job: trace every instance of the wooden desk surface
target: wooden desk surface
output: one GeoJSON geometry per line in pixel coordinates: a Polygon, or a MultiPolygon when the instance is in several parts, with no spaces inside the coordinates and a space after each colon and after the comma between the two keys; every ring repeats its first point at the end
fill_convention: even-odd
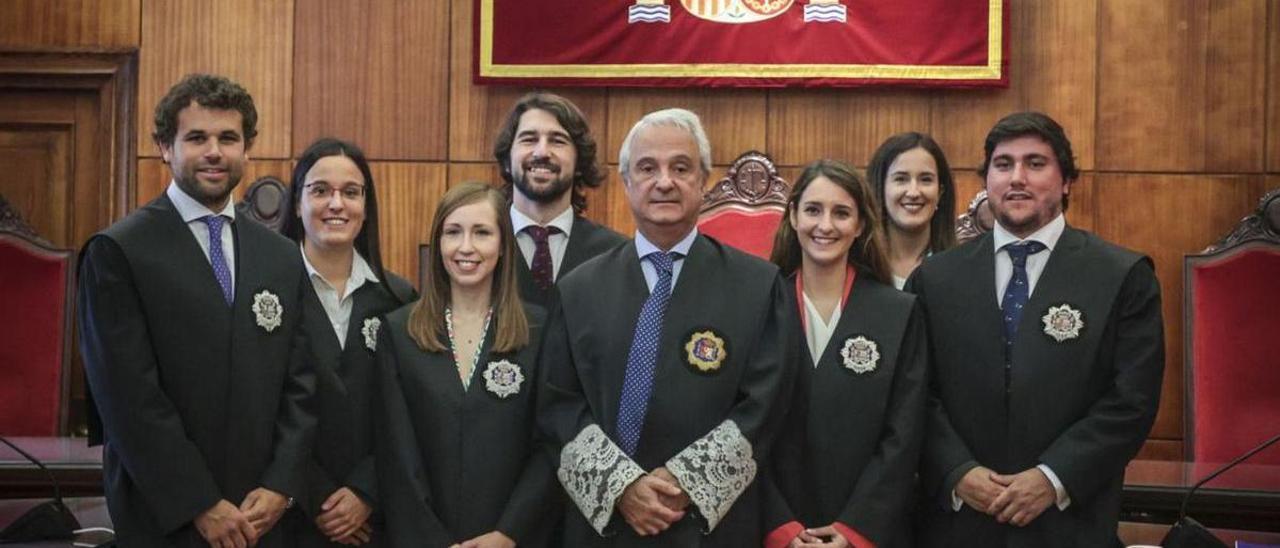
{"type": "MultiPolygon", "coordinates": [[[[86,438],[52,438],[14,437],[7,439],[41,461],[58,480],[64,497],[102,495],[102,447],[88,447],[86,438]]],[[[53,489],[47,474],[7,445],[0,444],[0,499],[44,498],[52,496],[53,489]]]]}
{"type": "MultiPolygon", "coordinates": [[[[1258,531],[1280,532],[1280,466],[1242,464],[1199,488],[1188,503],[1188,514],[1208,527],[1258,531]]],[[[1177,520],[1182,502],[1188,490],[1197,482],[1219,468],[1222,464],[1135,460],[1127,466],[1122,504],[1122,521],[1171,524],[1177,520]]]]}

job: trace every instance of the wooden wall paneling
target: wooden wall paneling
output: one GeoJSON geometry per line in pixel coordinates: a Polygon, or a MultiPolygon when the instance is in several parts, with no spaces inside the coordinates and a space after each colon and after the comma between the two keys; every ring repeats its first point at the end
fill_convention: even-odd
{"type": "Polygon", "coordinates": [[[72,208],[66,201],[72,183],[73,169],[72,125],[58,126],[52,125],[16,127],[0,123],[0,165],[5,166],[0,172],[0,193],[22,216],[40,236],[60,247],[67,248],[76,245],[69,238],[72,208]]]}
{"type": "Polygon", "coordinates": [[[1268,45],[1268,61],[1266,65],[1268,94],[1266,100],[1267,106],[1266,161],[1266,170],[1273,173],[1280,172],[1280,69],[1276,65],[1280,60],[1280,6],[1271,3],[1268,13],[1267,37],[1268,45]]]}
{"type": "Polygon", "coordinates": [[[167,185],[171,179],[171,173],[167,165],[159,158],[138,158],[137,163],[137,176],[135,186],[134,208],[140,207],[154,199],[164,192],[167,185]]]}
{"type": "MultiPolygon", "coordinates": [[[[468,1],[451,2],[451,56],[449,76],[449,160],[456,162],[492,161],[493,140],[510,107],[519,97],[534,88],[502,86],[477,86],[472,83],[472,2],[468,1]]],[[[569,98],[582,110],[598,143],[598,162],[603,163],[617,160],[605,158],[608,148],[603,141],[606,134],[606,91],[599,88],[558,88],[551,91],[569,98]]]]}
{"type": "Polygon", "coordinates": [[[0,4],[0,48],[29,50],[46,49],[73,49],[116,50],[139,47],[140,0],[7,0],[0,4]]]}
{"type": "Polygon", "coordinates": [[[496,162],[477,163],[473,162],[461,163],[455,162],[448,165],[447,187],[451,188],[455,185],[465,182],[472,181],[485,182],[497,187],[504,186],[496,162]]]}
{"type": "Polygon", "coordinates": [[[5,167],[0,174],[0,191],[34,228],[38,234],[60,247],[75,248],[72,223],[74,207],[68,200],[72,195],[76,174],[75,150],[76,104],[78,93],[73,91],[23,90],[5,90],[0,97],[0,165],[5,167]]]}
{"type": "Polygon", "coordinates": [[[592,218],[603,223],[619,233],[629,238],[633,238],[635,231],[635,225],[623,181],[615,165],[611,165],[606,179],[602,186],[605,191],[604,195],[607,199],[607,206],[601,212],[589,212],[592,218]]]}
{"type": "Polygon", "coordinates": [[[670,90],[615,89],[610,91],[608,103],[608,145],[607,149],[608,161],[616,164],[622,142],[629,131],[645,114],[662,109],[676,107],[688,109],[696,113],[702,122],[711,146],[712,164],[729,164],[744,152],[754,149],[773,155],[766,142],[766,92],[762,90],[670,90]]]}
{"type": "Polygon", "coordinates": [[[1204,116],[1208,15],[1208,0],[1196,0],[1185,2],[1100,2],[1098,89],[1097,166],[1100,170],[1168,171],[1195,172],[1203,165],[1205,122],[1204,116]]]}
{"type": "Polygon", "coordinates": [[[988,131],[1002,116],[1020,109],[1020,104],[1014,87],[1019,86],[1023,78],[1016,69],[1011,75],[1011,88],[1000,90],[956,90],[940,92],[936,95],[930,116],[930,127],[926,129],[940,145],[953,169],[977,169],[983,161],[983,142],[988,131]]]}
{"type": "Polygon", "coordinates": [[[216,2],[165,0],[144,0],[142,11],[137,143],[140,155],[159,156],[150,136],[153,126],[152,116],[155,106],[171,86],[187,73],[210,72],[224,75],[241,84],[252,94],[259,117],[257,138],[251,152],[255,158],[289,158],[291,149],[294,4],[292,0],[261,2],[254,0],[228,0],[216,2]]]}
{"type": "Polygon", "coordinates": [[[1262,193],[1263,180],[1262,176],[1240,176],[1097,174],[1095,194],[1097,233],[1107,240],[1148,255],[1153,259],[1161,288],[1165,331],[1166,363],[1160,413],[1150,437],[1161,439],[1181,439],[1183,424],[1183,344],[1182,331],[1183,259],[1186,254],[1196,253],[1230,231],[1233,226],[1253,209],[1262,193]]]}
{"type": "Polygon", "coordinates": [[[334,136],[356,142],[370,159],[405,160],[445,160],[447,153],[449,67],[449,2],[431,2],[363,0],[353,2],[297,1],[295,28],[293,118],[293,154],[300,155],[317,137],[334,136]]]}
{"type": "MultiPolygon", "coordinates": [[[[1022,96],[1031,79],[1027,67],[1036,65],[1039,61],[1035,46],[1042,44],[1053,44],[1052,39],[1042,39],[1028,31],[1027,22],[1039,19],[1035,14],[1050,9],[1050,2],[1021,3],[1010,14],[1011,19],[1007,38],[1009,45],[1010,68],[1009,87],[1005,89],[940,90],[933,95],[928,130],[943,149],[953,169],[976,169],[983,160],[983,141],[991,126],[1006,114],[1025,108],[1022,96]]],[[[1036,71],[1061,70],[1048,67],[1036,67],[1036,71]]],[[[1043,82],[1055,79],[1048,75],[1039,77],[1043,82]]]]}
{"type": "Polygon", "coordinates": [[[956,187],[957,194],[955,215],[963,214],[967,209],[970,202],[976,194],[984,189],[984,181],[975,170],[953,170],[953,176],[956,187]]]}
{"type": "Polygon", "coordinates": [[[1097,186],[1097,178],[1094,173],[1082,173],[1079,179],[1070,186],[1068,207],[1065,213],[1067,222],[1076,228],[1096,233],[1096,214],[1097,206],[1096,199],[1098,191],[1097,186]]]}
{"type": "Polygon", "coordinates": [[[1255,173],[1264,170],[1264,145],[1266,114],[1265,102],[1267,77],[1267,4],[1276,4],[1265,0],[1211,0],[1205,65],[1207,85],[1205,101],[1204,172],[1255,173]]]}
{"type": "Polygon", "coordinates": [[[1191,2],[1155,3],[1103,2],[1098,42],[1100,50],[1098,105],[1098,168],[1103,170],[1249,173],[1261,171],[1266,63],[1266,6],[1264,0],[1198,0],[1191,2]]]}
{"type": "MultiPolygon", "coordinates": [[[[169,167],[161,158],[139,158],[138,162],[135,207],[141,207],[164,193],[173,176],[169,167]]],[[[244,175],[237,187],[233,191],[233,195],[236,200],[240,199],[251,184],[260,177],[273,176],[288,184],[291,179],[293,162],[289,160],[252,160],[247,163],[244,175]]]]}
{"type": "Polygon", "coordinates": [[[380,215],[381,250],[384,266],[416,285],[418,270],[418,244],[430,242],[430,230],[437,205],[446,188],[447,166],[442,163],[372,162],[370,167],[378,186],[380,215]]]}
{"type": "MultiPolygon", "coordinates": [[[[1011,16],[1015,18],[1015,38],[1026,43],[1013,42],[1019,53],[1011,61],[1019,83],[1016,92],[1022,102],[1021,109],[1042,111],[1061,123],[1072,143],[1077,165],[1081,170],[1094,168],[1097,62],[1097,0],[1049,0],[1018,4],[1011,16]]],[[[983,135],[972,136],[977,147],[976,160],[965,160],[981,163],[983,135]]]]}
{"type": "Polygon", "coordinates": [[[996,122],[1005,115],[1022,110],[1039,110],[1054,118],[1066,129],[1081,169],[1093,169],[1097,26],[1096,21],[1097,0],[1050,0],[1044,2],[1024,3],[1011,13],[1010,44],[1010,87],[1002,90],[943,90],[935,93],[930,119],[931,132],[946,153],[953,168],[977,169],[982,162],[985,136],[996,122]]]}
{"type": "Polygon", "coordinates": [[[908,90],[826,89],[822,90],[777,90],[769,92],[767,119],[767,150],[777,163],[784,165],[803,165],[815,159],[831,158],[864,167],[874,151],[884,139],[894,134],[906,131],[930,131],[930,93],[925,91],[908,90]]]}

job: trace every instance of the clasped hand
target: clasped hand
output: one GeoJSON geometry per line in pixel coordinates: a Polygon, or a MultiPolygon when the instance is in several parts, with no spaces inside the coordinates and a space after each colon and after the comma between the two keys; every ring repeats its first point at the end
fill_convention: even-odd
{"type": "Polygon", "coordinates": [[[266,534],[275,524],[283,514],[287,506],[287,498],[279,493],[260,487],[248,493],[239,507],[224,499],[195,518],[194,525],[202,537],[214,548],[244,548],[255,546],[260,537],[266,534]]]}
{"type": "Polygon", "coordinates": [[[998,522],[1023,527],[1030,523],[1052,505],[1057,499],[1056,491],[1047,476],[1038,468],[1032,468],[1013,475],[1001,475],[986,467],[978,466],[966,473],[956,485],[955,492],[965,503],[975,510],[995,517],[998,522]]]}
{"type": "Polygon", "coordinates": [[[659,534],[684,517],[685,513],[684,509],[690,504],[690,500],[673,474],[663,466],[648,474],[637,479],[626,488],[617,504],[625,520],[639,536],[647,536],[659,534]]]}

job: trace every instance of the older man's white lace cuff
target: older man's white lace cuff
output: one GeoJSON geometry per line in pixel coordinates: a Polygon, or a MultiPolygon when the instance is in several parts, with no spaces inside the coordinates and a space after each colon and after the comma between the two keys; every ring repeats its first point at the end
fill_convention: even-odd
{"type": "Polygon", "coordinates": [[[645,474],[644,470],[629,458],[624,453],[597,425],[593,424],[585,428],[562,449],[557,476],[566,491],[593,528],[602,536],[612,516],[616,502],[628,485],[645,474]]]}
{"type": "Polygon", "coordinates": [[[727,420],[667,461],[667,468],[674,475],[707,522],[707,532],[712,531],[753,480],[757,472],[751,445],[733,421],[727,420]]]}

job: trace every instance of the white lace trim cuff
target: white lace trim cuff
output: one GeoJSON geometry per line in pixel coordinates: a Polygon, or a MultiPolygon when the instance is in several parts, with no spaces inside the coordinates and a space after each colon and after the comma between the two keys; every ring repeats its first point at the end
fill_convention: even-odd
{"type": "Polygon", "coordinates": [[[730,509],[736,500],[752,482],[757,472],[757,466],[752,456],[752,446],[733,421],[727,420],[667,461],[667,468],[679,481],[681,486],[707,521],[707,532],[711,532],[730,509]]]}
{"type": "Polygon", "coordinates": [[[616,502],[628,485],[645,474],[644,470],[626,456],[623,452],[597,425],[593,424],[584,429],[562,449],[557,474],[559,480],[571,498],[595,530],[602,536],[612,516],[616,502]]]}

